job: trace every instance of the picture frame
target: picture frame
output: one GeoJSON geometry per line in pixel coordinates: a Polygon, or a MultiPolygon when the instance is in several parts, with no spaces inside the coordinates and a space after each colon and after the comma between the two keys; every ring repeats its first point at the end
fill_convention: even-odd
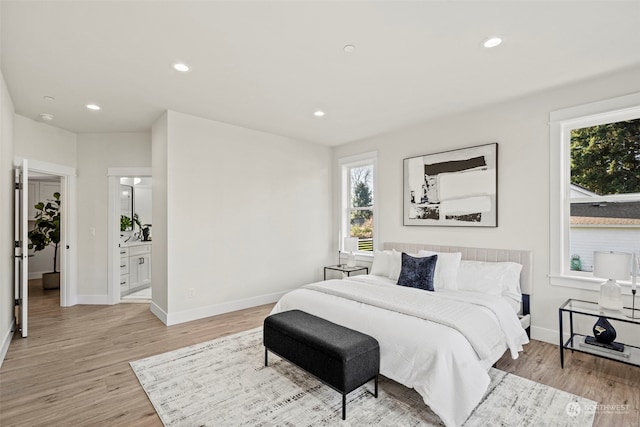
{"type": "Polygon", "coordinates": [[[406,158],[403,161],[403,225],[408,226],[417,225],[421,226],[498,227],[498,195],[497,190],[498,168],[498,143],[490,143],[482,145],[406,158]]]}

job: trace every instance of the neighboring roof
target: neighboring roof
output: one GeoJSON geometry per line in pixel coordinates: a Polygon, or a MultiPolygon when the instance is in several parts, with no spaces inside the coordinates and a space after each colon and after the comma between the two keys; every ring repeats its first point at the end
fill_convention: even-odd
{"type": "Polygon", "coordinates": [[[589,203],[571,203],[571,216],[570,221],[571,225],[591,225],[614,226],[640,226],[640,202],[593,202],[589,203]]]}
{"type": "Polygon", "coordinates": [[[634,202],[599,202],[577,203],[572,203],[570,213],[573,222],[573,217],[583,217],[609,219],[636,219],[640,220],[640,202],[634,202]]]}
{"type": "Polygon", "coordinates": [[[585,196],[592,197],[596,197],[599,195],[596,193],[591,191],[584,187],[574,183],[571,183],[570,186],[571,191],[579,194],[585,196]]]}

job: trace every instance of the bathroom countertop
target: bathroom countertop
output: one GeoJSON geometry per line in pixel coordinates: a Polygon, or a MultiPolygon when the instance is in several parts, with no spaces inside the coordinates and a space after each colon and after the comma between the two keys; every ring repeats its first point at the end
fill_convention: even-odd
{"type": "Polygon", "coordinates": [[[138,246],[146,244],[152,244],[152,241],[142,241],[138,240],[138,241],[120,243],[120,247],[129,247],[138,246]]]}

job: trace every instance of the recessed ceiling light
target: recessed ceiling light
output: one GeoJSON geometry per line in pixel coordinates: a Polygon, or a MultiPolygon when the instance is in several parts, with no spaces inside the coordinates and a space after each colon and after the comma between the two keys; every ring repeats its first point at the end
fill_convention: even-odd
{"type": "Polygon", "coordinates": [[[91,110],[96,111],[101,110],[101,108],[100,106],[96,104],[90,103],[91,104],[86,104],[86,108],[91,110]]]}
{"type": "Polygon", "coordinates": [[[52,121],[54,118],[55,117],[51,114],[46,113],[42,113],[38,116],[44,121],[52,121]]]}
{"type": "Polygon", "coordinates": [[[317,110],[313,113],[315,117],[321,117],[325,116],[325,112],[321,110],[317,110]]]}
{"type": "Polygon", "coordinates": [[[191,69],[190,68],[187,64],[181,63],[175,63],[173,66],[174,69],[181,72],[187,72],[191,69]]]}
{"type": "Polygon", "coordinates": [[[483,42],[483,46],[486,48],[492,48],[497,46],[501,44],[502,42],[502,38],[498,37],[491,37],[483,42]]]}
{"type": "Polygon", "coordinates": [[[345,53],[351,53],[355,51],[355,46],[350,44],[346,44],[343,49],[345,53]]]}
{"type": "Polygon", "coordinates": [[[45,96],[43,97],[45,101],[54,101],[55,99],[54,97],[50,96],[45,96]]]}

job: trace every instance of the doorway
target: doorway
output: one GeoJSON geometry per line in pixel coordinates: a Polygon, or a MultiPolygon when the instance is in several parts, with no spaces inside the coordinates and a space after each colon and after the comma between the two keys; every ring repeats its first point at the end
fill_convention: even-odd
{"type": "Polygon", "coordinates": [[[122,302],[137,302],[148,303],[152,302],[151,285],[152,222],[151,194],[152,190],[151,167],[139,168],[108,168],[109,186],[108,240],[109,248],[108,271],[109,292],[110,300],[113,305],[122,302]]]}
{"type": "MultiPolygon", "coordinates": [[[[28,189],[28,228],[30,237],[36,227],[38,218],[46,220],[49,212],[55,212],[55,208],[65,201],[67,195],[61,194],[60,177],[53,175],[33,172],[29,174],[28,189]],[[58,198],[55,197],[57,192],[59,194],[58,198]],[[41,209],[36,208],[39,204],[41,209]]],[[[58,233],[47,233],[50,221],[45,221],[43,226],[38,228],[46,233],[45,237],[40,239],[41,245],[35,245],[29,252],[28,276],[29,280],[42,279],[46,290],[59,289],[59,283],[55,286],[55,280],[46,279],[48,274],[60,273],[60,263],[61,241],[54,235],[58,233]]],[[[29,243],[36,243],[39,241],[34,237],[29,243]]]]}
{"type": "MultiPolygon", "coordinates": [[[[59,242],[55,258],[59,257],[59,264],[57,259],[49,261],[54,263],[53,270],[59,269],[59,304],[63,307],[75,305],[77,301],[77,289],[76,220],[75,216],[76,208],[75,190],[76,182],[76,173],[75,168],[40,161],[23,159],[16,168],[16,188],[15,217],[15,278],[15,298],[18,303],[17,316],[23,338],[28,336],[29,286],[29,259],[31,255],[28,247],[31,240],[27,231],[35,226],[38,216],[34,209],[37,202],[45,202],[49,197],[48,192],[58,190],[61,196],[59,211],[59,242]],[[30,183],[30,176],[41,180],[35,179],[30,183]],[[42,198],[40,190],[41,185],[43,189],[42,198]]],[[[41,276],[42,272],[32,272],[41,276]]],[[[47,258],[45,253],[43,260],[47,258]]]]}

